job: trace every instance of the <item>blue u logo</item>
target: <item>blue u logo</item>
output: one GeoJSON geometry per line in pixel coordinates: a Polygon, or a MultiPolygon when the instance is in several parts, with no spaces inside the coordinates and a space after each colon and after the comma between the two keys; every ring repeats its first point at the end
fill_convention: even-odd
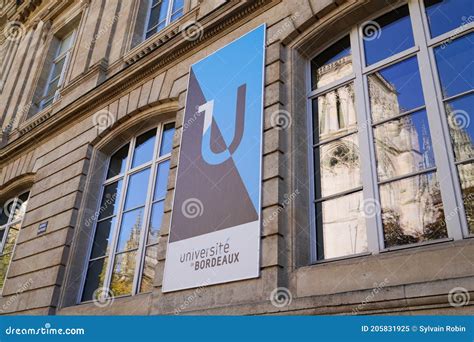
{"type": "Polygon", "coordinates": [[[228,146],[221,152],[215,153],[211,148],[211,138],[212,124],[214,113],[214,100],[211,100],[198,107],[198,113],[204,112],[204,121],[202,135],[201,153],[204,161],[211,165],[217,165],[222,163],[229,159],[237,149],[241,142],[244,131],[245,113],[246,91],[246,83],[238,87],[237,94],[236,113],[234,135],[231,144],[228,146]]]}

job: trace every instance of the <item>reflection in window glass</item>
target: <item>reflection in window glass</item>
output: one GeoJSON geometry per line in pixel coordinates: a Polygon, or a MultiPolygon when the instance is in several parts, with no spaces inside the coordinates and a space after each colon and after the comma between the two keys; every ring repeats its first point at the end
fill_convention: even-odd
{"type": "Polygon", "coordinates": [[[124,209],[126,210],[138,207],[144,205],[146,200],[150,170],[150,168],[148,168],[130,176],[127,190],[127,194],[124,209]]]}
{"type": "Polygon", "coordinates": [[[442,34],[453,30],[457,28],[468,24],[474,20],[469,20],[474,14],[474,2],[471,0],[425,0],[424,2],[431,34],[431,37],[436,37],[442,34]]]}
{"type": "Polygon", "coordinates": [[[125,172],[126,164],[129,148],[129,143],[121,148],[110,158],[109,167],[107,174],[107,179],[117,176],[124,173],[125,172]]]}
{"type": "MultiPolygon", "coordinates": [[[[111,290],[115,296],[128,295],[151,290],[154,269],[150,269],[156,264],[156,251],[158,244],[167,187],[172,142],[174,131],[174,123],[161,125],[134,138],[125,146],[111,156],[100,207],[91,220],[96,219],[94,240],[92,242],[89,266],[84,282],[84,287],[82,300],[91,300],[94,292],[97,288],[102,286],[111,290]],[[127,162],[129,146],[135,146],[131,162],[127,162]],[[156,141],[161,137],[160,155],[155,151],[156,141]],[[153,192],[147,190],[152,187],[152,180],[155,180],[153,192]],[[137,275],[142,271],[146,273],[141,277],[137,275]],[[139,281],[134,284],[132,280],[136,277],[139,281]],[[126,189],[126,195],[122,194],[122,189],[126,189]],[[136,263],[143,266],[136,268],[136,263]]],[[[92,226],[92,220],[88,225],[92,226]]]]}
{"type": "Polygon", "coordinates": [[[458,165],[458,172],[461,185],[463,199],[464,203],[464,207],[468,224],[469,232],[471,235],[474,234],[474,166],[473,162],[468,164],[464,164],[458,165]]]}
{"type": "Polygon", "coordinates": [[[453,148],[456,161],[462,161],[474,158],[474,143],[473,145],[474,137],[474,117],[472,117],[470,113],[472,113],[474,108],[474,94],[471,94],[446,103],[446,112],[448,117],[448,121],[453,148]]]}
{"type": "Polygon", "coordinates": [[[132,169],[138,166],[148,162],[153,158],[153,154],[156,136],[156,128],[141,135],[136,139],[136,143],[133,155],[132,169]]]}
{"type": "Polygon", "coordinates": [[[316,204],[316,218],[318,227],[324,227],[323,231],[318,229],[317,240],[317,247],[318,259],[327,259],[356,254],[362,253],[367,251],[367,239],[365,222],[365,218],[362,214],[363,210],[363,201],[362,192],[357,192],[352,194],[316,204]]]}
{"type": "Polygon", "coordinates": [[[357,128],[357,122],[355,106],[354,91],[354,85],[351,83],[323,94],[313,101],[313,112],[314,144],[353,131],[357,128]]]}
{"type": "Polygon", "coordinates": [[[93,259],[107,255],[110,253],[110,249],[113,229],[115,226],[116,218],[109,218],[102,221],[97,224],[94,240],[92,248],[91,257],[89,258],[93,259]]]}
{"type": "Polygon", "coordinates": [[[383,180],[412,173],[430,168],[435,167],[434,155],[433,154],[431,137],[429,131],[428,119],[425,110],[411,115],[404,116],[377,126],[374,130],[374,137],[376,149],[377,165],[379,180],[383,180]]]}
{"type": "Polygon", "coordinates": [[[369,92],[372,117],[375,122],[383,120],[419,107],[424,105],[424,99],[417,59],[414,57],[388,67],[369,76],[369,92]]]}
{"type": "Polygon", "coordinates": [[[357,134],[353,134],[344,138],[323,145],[315,149],[314,157],[315,169],[315,176],[316,182],[315,187],[316,197],[319,198],[325,197],[361,186],[358,139],[357,134]]]}
{"type": "Polygon", "coordinates": [[[380,188],[380,193],[385,244],[385,247],[390,247],[439,239],[447,237],[447,232],[446,225],[444,221],[444,214],[438,181],[435,173],[428,173],[384,184],[380,188]]]}
{"type": "Polygon", "coordinates": [[[147,244],[157,243],[158,241],[159,233],[161,226],[164,210],[164,201],[160,201],[153,204],[151,217],[150,220],[149,231],[148,235],[147,244]]]}
{"type": "Polygon", "coordinates": [[[132,251],[116,255],[113,270],[110,288],[112,292],[115,296],[126,295],[130,295],[132,291],[132,288],[135,271],[136,259],[136,251],[132,251]]]}
{"type": "Polygon", "coordinates": [[[464,92],[474,88],[474,65],[473,61],[474,51],[474,33],[471,33],[439,47],[435,49],[435,54],[439,75],[443,97],[450,97],[464,92]]]}
{"type": "Polygon", "coordinates": [[[366,64],[370,65],[406,50],[414,46],[414,41],[411,22],[410,20],[408,6],[403,6],[373,21],[366,22],[362,28],[365,51],[366,64]]]}
{"type": "Polygon", "coordinates": [[[132,250],[138,248],[140,236],[140,232],[142,227],[143,219],[143,208],[138,209],[127,212],[122,216],[122,220],[117,248],[117,252],[132,250]]]}
{"type": "Polygon", "coordinates": [[[154,201],[160,200],[165,198],[167,188],[167,184],[170,162],[170,161],[168,160],[164,162],[159,164],[157,173],[156,178],[154,194],[154,201]]]}
{"type": "Polygon", "coordinates": [[[104,187],[104,191],[101,203],[99,210],[100,215],[99,216],[99,220],[105,218],[109,217],[116,214],[118,209],[120,198],[120,192],[122,188],[122,182],[121,180],[110,184],[104,187]]]}
{"type": "Polygon", "coordinates": [[[323,52],[311,61],[312,79],[312,90],[322,87],[340,79],[353,73],[350,40],[349,35],[339,41],[323,52]]]}
{"type": "Polygon", "coordinates": [[[155,274],[155,271],[157,263],[158,249],[158,245],[154,245],[146,248],[142,277],[141,281],[140,292],[150,292],[153,288],[153,282],[155,274]]]}
{"type": "Polygon", "coordinates": [[[94,291],[99,288],[103,287],[104,282],[107,268],[108,258],[102,258],[89,262],[86,282],[85,283],[82,297],[82,301],[86,301],[93,300],[94,291]]]}
{"type": "Polygon", "coordinates": [[[165,125],[164,130],[162,136],[162,138],[160,150],[160,156],[163,156],[169,153],[171,153],[173,141],[174,133],[175,132],[174,123],[170,124],[165,125]]]}

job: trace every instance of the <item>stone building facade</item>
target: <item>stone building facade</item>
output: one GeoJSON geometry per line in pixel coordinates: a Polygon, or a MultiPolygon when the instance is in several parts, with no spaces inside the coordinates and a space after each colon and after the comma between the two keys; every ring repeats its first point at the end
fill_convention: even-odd
{"type": "Polygon", "coordinates": [[[454,6],[452,1],[300,0],[227,1],[223,0],[80,0],[0,0],[0,122],[2,127],[0,151],[1,255],[1,283],[0,310],[1,314],[67,315],[246,314],[473,314],[474,285],[473,136],[469,123],[473,109],[474,69],[464,70],[462,83],[446,74],[441,58],[453,58],[451,75],[464,49],[470,54],[474,45],[463,46],[464,39],[472,38],[474,15],[472,2],[461,0],[454,6]],[[261,24],[266,24],[260,274],[258,278],[167,293],[161,291],[179,152],[190,66],[261,24]],[[101,222],[110,226],[104,234],[114,234],[115,196],[101,197],[109,184],[133,177],[119,168],[124,145],[132,151],[151,129],[156,139],[169,140],[169,151],[150,163],[168,167],[154,245],[133,244],[143,230],[150,229],[140,215],[134,218],[124,249],[137,252],[116,258],[113,267],[107,264],[114,254],[108,245],[94,255],[94,246],[101,222]],[[414,44],[400,40],[386,56],[380,46],[397,26],[408,27],[414,44]],[[439,11],[452,15],[458,25],[439,23],[439,11]],[[405,63],[405,69],[417,64],[406,81],[396,78],[406,70],[395,68],[405,63]],[[110,297],[97,298],[96,287],[110,288],[110,297]],[[113,207],[109,222],[104,219],[108,203],[113,207]],[[118,159],[119,173],[107,177],[118,159]],[[97,274],[88,292],[88,276],[97,274]]]}

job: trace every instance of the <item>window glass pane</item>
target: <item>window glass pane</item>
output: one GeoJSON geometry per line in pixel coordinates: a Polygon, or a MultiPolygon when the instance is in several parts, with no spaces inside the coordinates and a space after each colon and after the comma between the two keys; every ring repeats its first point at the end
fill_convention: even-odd
{"type": "Polygon", "coordinates": [[[105,278],[106,271],[108,260],[108,258],[102,258],[102,259],[91,261],[88,266],[88,269],[82,297],[82,301],[86,301],[94,299],[93,296],[95,290],[99,288],[103,287],[105,278]]]}
{"type": "Polygon", "coordinates": [[[51,80],[53,80],[59,77],[60,76],[63,69],[66,58],[63,58],[59,60],[53,65],[53,71],[52,73],[51,80]]]}
{"type": "Polygon", "coordinates": [[[183,8],[184,6],[184,0],[174,0],[172,11],[172,13],[174,13],[179,9],[183,8]]]}
{"type": "Polygon", "coordinates": [[[68,50],[72,47],[74,35],[72,31],[68,36],[64,37],[61,43],[59,51],[57,55],[58,56],[62,54],[68,50]]]}
{"type": "Polygon", "coordinates": [[[160,227],[161,227],[164,209],[164,201],[161,201],[154,204],[153,204],[151,216],[150,221],[150,225],[148,235],[147,244],[151,244],[156,243],[158,242],[160,227]]]}
{"type": "Polygon", "coordinates": [[[119,205],[120,193],[122,186],[122,180],[115,182],[105,186],[103,195],[101,203],[99,210],[100,215],[99,216],[99,220],[116,214],[118,210],[119,205]]]}
{"type": "Polygon", "coordinates": [[[474,234],[474,163],[458,165],[458,171],[461,184],[462,194],[464,203],[464,207],[468,224],[470,234],[474,234]]]}
{"type": "Polygon", "coordinates": [[[408,6],[403,6],[375,20],[364,23],[362,29],[365,51],[366,64],[370,65],[408,49],[414,46],[414,41],[411,22],[410,20],[408,6]]]}
{"type": "Polygon", "coordinates": [[[355,188],[361,185],[359,155],[359,147],[357,133],[346,137],[323,145],[315,149],[314,157],[315,169],[315,188],[316,198],[320,198],[325,197],[348,190],[355,188]]]}
{"type": "Polygon", "coordinates": [[[136,139],[136,143],[133,155],[133,159],[132,168],[136,167],[152,160],[156,136],[156,128],[141,135],[136,139]]]}
{"type": "Polygon", "coordinates": [[[313,101],[313,129],[314,143],[316,144],[324,140],[331,139],[343,134],[356,130],[357,124],[354,95],[354,89],[353,82],[320,96],[313,101]]]}
{"type": "Polygon", "coordinates": [[[174,12],[174,14],[172,14],[171,18],[171,22],[175,21],[176,20],[182,16],[183,14],[183,9],[179,9],[178,11],[174,12]]]}
{"type": "Polygon", "coordinates": [[[446,111],[448,118],[448,122],[450,130],[450,134],[456,160],[457,161],[463,161],[474,157],[474,147],[473,143],[474,137],[474,122],[470,122],[474,119],[470,115],[474,108],[474,93],[457,99],[453,101],[446,103],[446,111]]]}
{"type": "Polygon", "coordinates": [[[352,194],[323,202],[316,205],[316,215],[318,231],[317,238],[318,259],[327,259],[362,253],[367,251],[367,241],[365,219],[362,214],[363,212],[363,202],[362,191],[352,194]]]}
{"type": "Polygon", "coordinates": [[[160,13],[161,5],[154,5],[154,7],[152,7],[150,12],[148,26],[147,26],[149,31],[150,30],[155,27],[158,23],[159,13],[160,13]]]}
{"type": "Polygon", "coordinates": [[[6,201],[5,203],[1,205],[0,210],[0,226],[5,224],[8,222],[9,216],[9,210],[6,210],[5,206],[7,203],[6,201]]]}
{"type": "Polygon", "coordinates": [[[161,144],[160,151],[160,156],[167,155],[165,154],[171,153],[174,134],[175,130],[174,125],[174,123],[171,123],[164,126],[164,131],[163,131],[161,144]]]}
{"type": "MultiPolygon", "coordinates": [[[[47,92],[45,96],[44,97],[45,99],[49,99],[53,97],[54,97],[55,93],[59,86],[59,78],[56,78],[55,80],[48,84],[47,92]]],[[[46,105],[47,104],[43,105],[46,106],[46,105]]]]}
{"type": "Polygon", "coordinates": [[[386,119],[399,114],[419,107],[424,105],[424,99],[417,59],[413,57],[377,72],[368,77],[369,85],[369,91],[372,117],[375,122],[386,119]]]}
{"type": "Polygon", "coordinates": [[[126,295],[130,295],[132,291],[133,280],[134,276],[136,261],[136,251],[132,252],[129,252],[116,255],[113,270],[112,278],[110,288],[115,296],[126,295]]]}
{"type": "Polygon", "coordinates": [[[116,219],[115,217],[113,218],[107,219],[98,223],[96,230],[90,259],[92,259],[107,255],[109,254],[110,250],[111,241],[113,233],[113,228],[115,227],[116,219]]]}
{"type": "Polygon", "coordinates": [[[125,172],[127,156],[128,156],[129,144],[127,144],[121,148],[111,157],[108,171],[107,175],[107,179],[111,178],[118,175],[122,174],[125,172]]]}
{"type": "Polygon", "coordinates": [[[440,191],[436,173],[428,173],[385,184],[380,187],[380,191],[385,247],[390,247],[399,245],[403,245],[438,239],[447,237],[447,233],[440,191]]]}
{"type": "Polygon", "coordinates": [[[41,109],[45,108],[50,105],[51,105],[54,99],[53,97],[51,98],[50,98],[41,102],[40,107],[41,109]]]}
{"type": "Polygon", "coordinates": [[[147,193],[149,177],[150,172],[150,168],[141,171],[130,176],[125,204],[125,210],[131,209],[145,204],[147,193]]]}
{"type": "Polygon", "coordinates": [[[10,226],[3,250],[4,255],[5,254],[13,252],[13,251],[20,228],[20,224],[18,223],[11,226],[10,226]]]}
{"type": "Polygon", "coordinates": [[[448,97],[470,90],[474,88],[474,65],[473,61],[474,51],[474,33],[472,33],[457,39],[446,45],[443,45],[435,49],[435,53],[443,95],[444,97],[448,97]]]}
{"type": "Polygon", "coordinates": [[[451,31],[461,26],[463,26],[473,21],[474,9],[474,2],[471,0],[424,0],[426,11],[432,38],[447,32],[451,31]]]}
{"type": "Polygon", "coordinates": [[[159,17],[158,22],[162,23],[161,22],[166,20],[168,12],[170,0],[162,0],[161,5],[157,5],[162,8],[161,9],[159,15],[159,17]]]}
{"type": "Polygon", "coordinates": [[[135,249],[138,248],[140,239],[140,232],[142,227],[143,219],[143,208],[140,208],[123,214],[117,248],[117,252],[135,249]]]}
{"type": "Polygon", "coordinates": [[[353,73],[351,50],[349,35],[330,47],[311,61],[312,83],[312,89],[320,88],[353,73]]]}
{"type": "Polygon", "coordinates": [[[25,194],[20,195],[17,201],[13,215],[12,221],[21,220],[24,216],[26,212],[27,203],[28,203],[29,192],[23,193],[25,194]]]}
{"type": "Polygon", "coordinates": [[[376,149],[378,175],[380,180],[383,180],[435,167],[435,163],[427,115],[425,111],[421,111],[414,114],[405,116],[385,123],[378,126],[374,129],[374,137],[376,149]]]}
{"type": "Polygon", "coordinates": [[[155,270],[157,263],[158,245],[154,245],[146,248],[144,264],[140,288],[140,292],[148,292],[152,291],[153,287],[153,282],[155,274],[155,270]]]}
{"type": "Polygon", "coordinates": [[[9,254],[5,254],[0,256],[0,289],[3,288],[4,282],[5,281],[8,269],[12,255],[10,252],[9,254]]]}
{"type": "Polygon", "coordinates": [[[167,161],[163,162],[158,165],[158,169],[156,177],[155,187],[154,194],[154,201],[160,200],[165,198],[166,194],[168,177],[170,162],[168,159],[167,161]]]}

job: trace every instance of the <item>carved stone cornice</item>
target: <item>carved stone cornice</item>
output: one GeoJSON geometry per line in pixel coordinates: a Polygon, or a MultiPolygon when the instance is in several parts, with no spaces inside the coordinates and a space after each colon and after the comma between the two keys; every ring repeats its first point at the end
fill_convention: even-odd
{"type": "Polygon", "coordinates": [[[221,33],[235,29],[235,25],[251,15],[257,15],[263,10],[280,2],[282,0],[256,0],[250,2],[232,1],[221,7],[200,22],[203,32],[198,39],[192,41],[186,40],[183,34],[176,34],[160,47],[144,55],[121,71],[112,76],[92,90],[74,101],[57,112],[52,111],[38,114],[32,122],[28,122],[26,126],[19,128],[23,135],[9,143],[0,150],[0,159],[5,160],[19,153],[31,143],[51,134],[52,130],[57,130],[69,123],[72,119],[76,120],[83,115],[90,113],[102,105],[110,103],[117,99],[126,91],[148,79],[165,66],[174,63],[196,48],[214,40],[221,33]]]}

